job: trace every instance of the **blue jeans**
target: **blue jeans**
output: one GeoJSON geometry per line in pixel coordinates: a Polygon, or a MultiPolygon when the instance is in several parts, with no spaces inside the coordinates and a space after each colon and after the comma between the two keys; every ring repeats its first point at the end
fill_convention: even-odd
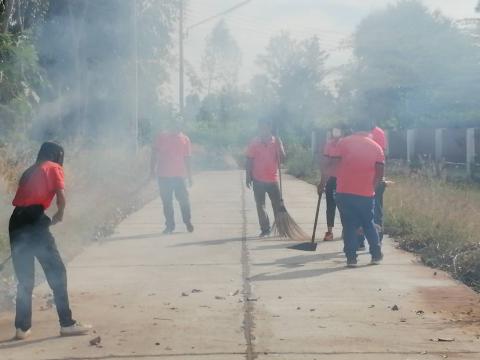
{"type": "Polygon", "coordinates": [[[365,236],[369,244],[370,253],[374,259],[380,259],[382,256],[379,240],[379,236],[374,225],[374,210],[375,202],[374,197],[367,197],[342,193],[337,193],[336,197],[337,205],[339,209],[343,227],[344,249],[347,259],[352,260],[356,259],[356,254],[358,247],[358,237],[356,232],[359,227],[363,228],[365,236]]]}

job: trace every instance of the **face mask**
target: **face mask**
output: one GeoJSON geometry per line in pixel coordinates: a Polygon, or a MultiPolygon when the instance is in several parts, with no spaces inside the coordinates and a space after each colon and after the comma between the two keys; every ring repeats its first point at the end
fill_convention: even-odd
{"type": "Polygon", "coordinates": [[[334,138],[338,138],[342,136],[342,133],[340,129],[336,128],[335,127],[332,131],[332,135],[334,138]]]}

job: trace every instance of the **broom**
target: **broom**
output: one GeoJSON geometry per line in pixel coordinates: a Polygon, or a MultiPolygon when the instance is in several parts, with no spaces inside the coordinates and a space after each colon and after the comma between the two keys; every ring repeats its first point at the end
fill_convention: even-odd
{"type": "Polygon", "coordinates": [[[275,216],[275,221],[272,228],[273,233],[277,236],[281,238],[288,238],[293,240],[302,241],[309,238],[308,236],[295,221],[288,212],[285,206],[283,196],[283,192],[282,175],[280,165],[280,158],[277,150],[277,160],[279,176],[280,192],[280,205],[275,216]]]}

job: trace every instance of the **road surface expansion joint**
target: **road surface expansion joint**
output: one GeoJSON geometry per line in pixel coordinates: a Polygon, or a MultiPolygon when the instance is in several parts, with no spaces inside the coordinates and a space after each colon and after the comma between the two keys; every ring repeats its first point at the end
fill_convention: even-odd
{"type": "Polygon", "coordinates": [[[247,243],[247,222],[246,199],[245,189],[242,176],[240,173],[241,200],[242,208],[242,252],[241,256],[242,270],[243,294],[244,313],[243,326],[246,343],[246,351],[245,355],[247,360],[252,360],[257,358],[254,349],[253,335],[254,323],[254,306],[253,302],[249,301],[251,298],[250,269],[250,261],[247,243]]]}

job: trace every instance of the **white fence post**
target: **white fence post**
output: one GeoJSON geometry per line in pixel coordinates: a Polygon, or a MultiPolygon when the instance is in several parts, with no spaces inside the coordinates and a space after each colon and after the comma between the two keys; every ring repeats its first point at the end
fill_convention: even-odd
{"type": "Polygon", "coordinates": [[[468,177],[472,177],[472,165],[474,164],[475,160],[475,129],[473,128],[468,128],[466,131],[466,165],[467,173],[468,177]]]}
{"type": "Polygon", "coordinates": [[[435,129],[435,159],[437,162],[442,161],[443,157],[443,145],[444,129],[435,129]]]}
{"type": "Polygon", "coordinates": [[[318,148],[317,141],[317,134],[316,130],[313,130],[311,134],[311,153],[313,158],[315,158],[317,151],[317,146],[318,148]]]}
{"type": "Polygon", "coordinates": [[[410,163],[413,159],[415,152],[415,131],[414,129],[410,129],[408,130],[407,131],[407,162],[409,162],[410,163]]]}

